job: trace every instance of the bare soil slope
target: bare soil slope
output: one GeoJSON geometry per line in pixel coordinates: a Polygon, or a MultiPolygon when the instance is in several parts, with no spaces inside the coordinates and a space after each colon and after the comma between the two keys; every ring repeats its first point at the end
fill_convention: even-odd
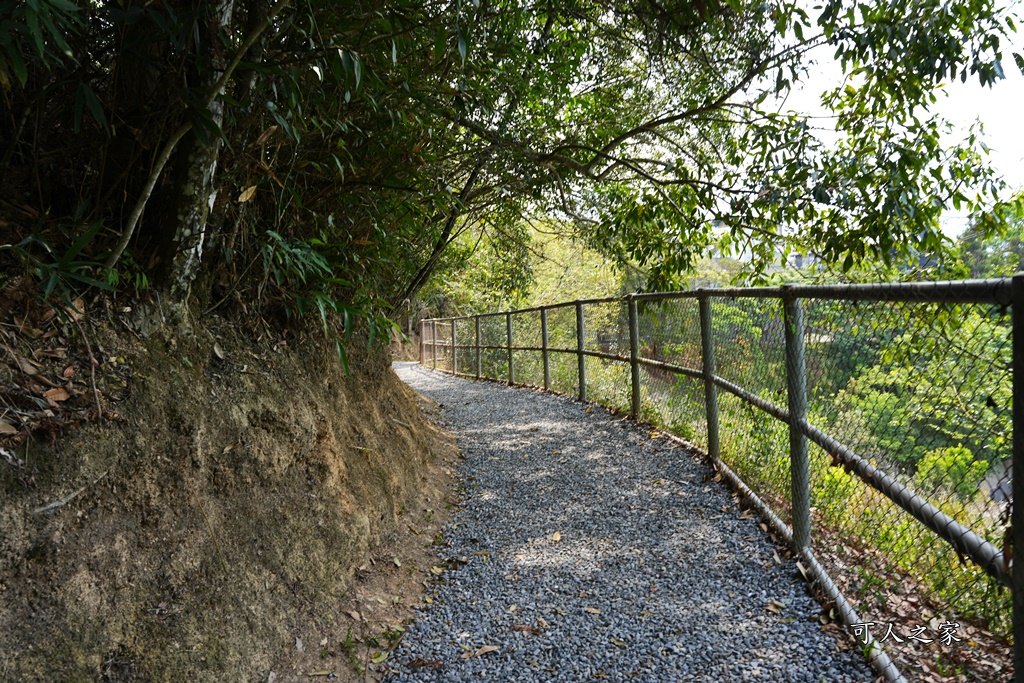
{"type": "MultiPolygon", "coordinates": [[[[385,349],[368,350],[355,341],[350,351],[351,376],[343,376],[331,346],[315,334],[299,340],[266,335],[258,343],[239,336],[227,322],[207,321],[186,331],[152,325],[160,311],[110,313],[105,324],[82,324],[98,364],[96,375],[105,419],[60,420],[58,408],[85,416],[94,404],[82,334],[55,320],[29,343],[8,325],[0,334],[9,358],[0,375],[4,387],[58,414],[47,432],[3,396],[4,419],[21,433],[4,435],[5,458],[0,465],[0,681],[225,681],[308,680],[307,669],[346,669],[314,664],[339,652],[339,642],[352,634],[355,569],[372,574],[371,552],[412,528],[419,546],[429,546],[446,496],[444,462],[452,447],[421,420],[414,394],[394,376],[385,349]],[[38,349],[63,341],[65,358],[53,363],[38,349]],[[65,387],[68,394],[43,395],[52,383],[65,387]],[[34,368],[15,362],[31,355],[38,361],[34,368]],[[66,364],[80,369],[68,379],[66,364]]],[[[384,585],[397,579],[417,584],[416,569],[391,562],[384,585]]],[[[374,611],[359,616],[357,633],[383,626],[365,624],[374,611]]]]}

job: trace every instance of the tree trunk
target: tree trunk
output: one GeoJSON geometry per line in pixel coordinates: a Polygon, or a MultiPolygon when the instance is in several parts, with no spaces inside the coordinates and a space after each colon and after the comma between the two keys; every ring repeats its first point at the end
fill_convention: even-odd
{"type": "MultiPolygon", "coordinates": [[[[212,237],[213,228],[210,219],[218,194],[215,178],[222,143],[220,137],[212,131],[198,131],[193,127],[179,157],[181,166],[175,174],[177,207],[173,236],[167,246],[168,266],[168,287],[172,302],[182,305],[186,302],[202,261],[205,248],[212,237]]],[[[233,16],[234,0],[214,0],[207,8],[204,37],[200,46],[199,63],[205,65],[197,91],[208,92],[217,82],[225,70],[225,56],[220,36],[223,27],[229,26],[233,16]]],[[[214,97],[208,108],[210,117],[219,129],[223,122],[223,103],[214,97]]]]}

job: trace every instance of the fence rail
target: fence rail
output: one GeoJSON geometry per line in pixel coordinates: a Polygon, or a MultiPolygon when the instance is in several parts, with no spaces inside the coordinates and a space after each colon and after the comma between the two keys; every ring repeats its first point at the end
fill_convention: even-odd
{"type": "MultiPolygon", "coordinates": [[[[839,560],[831,546],[838,536],[854,537],[912,575],[920,575],[932,598],[1014,641],[1015,682],[1024,682],[1024,573],[996,543],[1024,548],[1024,513],[1011,504],[1022,485],[1010,473],[1024,462],[1024,274],[1005,279],[922,283],[705,289],[575,301],[512,311],[422,321],[420,363],[459,375],[529,385],[591,399],[671,429],[704,452],[789,543],[850,626],[858,617],[818,558],[839,560]],[[969,558],[981,571],[946,566],[954,558],[969,558]],[[998,588],[1011,587],[1009,601],[998,588]]],[[[865,627],[864,634],[876,670],[893,682],[903,677],[865,627]]],[[[856,580],[841,575],[844,585],[857,589],[856,580]]]]}

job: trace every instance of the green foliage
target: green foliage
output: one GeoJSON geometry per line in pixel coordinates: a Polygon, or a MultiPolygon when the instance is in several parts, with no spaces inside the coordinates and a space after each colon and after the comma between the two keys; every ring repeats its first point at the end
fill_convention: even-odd
{"type": "Polygon", "coordinates": [[[533,306],[577,299],[602,298],[619,295],[631,290],[628,283],[629,272],[618,267],[599,253],[578,240],[559,236],[559,224],[552,222],[537,228],[549,230],[547,234],[539,232],[535,234],[534,262],[532,267],[533,281],[530,297],[517,304],[523,306],[533,306]]]}
{"type": "Polygon", "coordinates": [[[277,289],[287,318],[316,314],[325,334],[333,340],[339,360],[345,372],[349,371],[345,344],[351,336],[358,321],[363,320],[367,326],[370,346],[380,339],[387,341],[397,325],[385,316],[375,312],[379,307],[379,303],[368,301],[349,302],[337,294],[343,288],[351,286],[349,282],[334,276],[330,258],[316,249],[327,245],[321,240],[303,241],[285,238],[273,231],[267,231],[268,240],[261,248],[265,284],[270,283],[277,289]],[[342,333],[335,331],[335,320],[341,321],[342,333]]]}
{"type": "Polygon", "coordinates": [[[34,60],[46,67],[74,60],[74,55],[67,39],[71,33],[77,33],[82,29],[79,9],[74,3],[67,0],[4,0],[0,5],[0,86],[9,91],[15,81],[23,87],[28,83],[29,67],[34,60]]]}
{"type": "Polygon", "coordinates": [[[60,254],[40,232],[34,231],[17,244],[10,247],[24,262],[28,270],[41,285],[43,299],[48,300],[52,294],[57,294],[64,302],[69,302],[74,298],[73,293],[79,290],[83,285],[108,290],[114,289],[111,285],[98,279],[94,275],[100,268],[101,264],[84,256],[83,252],[103,226],[99,222],[88,228],[66,251],[60,254]]]}
{"type": "Polygon", "coordinates": [[[435,311],[463,313],[500,310],[528,299],[533,280],[534,257],[532,253],[532,235],[520,225],[513,225],[478,236],[463,233],[445,253],[442,269],[444,277],[436,280],[419,298],[435,311]]]}
{"type": "Polygon", "coordinates": [[[277,287],[282,288],[288,283],[305,285],[331,276],[331,270],[326,259],[308,243],[296,240],[287,240],[274,231],[267,231],[266,235],[272,239],[262,245],[261,251],[264,270],[268,278],[272,278],[277,287]]]}
{"type": "Polygon", "coordinates": [[[934,491],[943,486],[950,486],[960,500],[968,501],[978,494],[979,486],[988,471],[989,463],[976,460],[972,452],[961,445],[957,446],[932,450],[926,453],[918,465],[915,481],[924,491],[934,491]]]}
{"type": "Polygon", "coordinates": [[[442,315],[479,313],[514,308],[524,308],[576,299],[601,298],[620,294],[625,288],[623,273],[610,262],[578,241],[560,234],[567,227],[552,220],[531,226],[523,222],[489,231],[481,236],[463,232],[445,255],[441,274],[419,297],[422,303],[442,315]]]}
{"type": "MultiPolygon", "coordinates": [[[[1009,323],[996,314],[989,318],[976,308],[922,306],[908,310],[901,329],[880,349],[873,364],[857,371],[836,398],[841,408],[840,415],[857,417],[856,424],[863,425],[870,437],[862,442],[867,455],[888,458],[912,468],[936,446],[964,445],[981,460],[997,460],[1009,447],[1009,434],[1003,425],[1012,390],[1008,374],[1000,370],[1010,367],[1009,323]]],[[[882,320],[892,321],[888,314],[882,320]]]]}
{"type": "Polygon", "coordinates": [[[610,362],[600,359],[587,359],[587,398],[622,413],[629,412],[631,405],[629,367],[623,364],[610,362]]]}
{"type": "Polygon", "coordinates": [[[106,284],[115,290],[124,287],[130,287],[136,294],[141,293],[150,288],[149,276],[130,256],[120,260],[115,268],[105,270],[106,284]]]}

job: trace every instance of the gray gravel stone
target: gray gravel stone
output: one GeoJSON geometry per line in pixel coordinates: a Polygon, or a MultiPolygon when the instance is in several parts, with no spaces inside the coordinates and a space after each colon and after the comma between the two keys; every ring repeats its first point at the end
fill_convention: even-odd
{"type": "Polygon", "coordinates": [[[389,681],[574,681],[841,682],[873,680],[860,653],[841,651],[817,623],[820,607],[808,594],[792,561],[779,565],[772,558],[774,548],[754,519],[741,519],[726,487],[708,480],[712,472],[704,460],[599,407],[527,389],[459,379],[409,363],[395,363],[399,376],[415,389],[443,406],[442,415],[466,457],[458,473],[463,504],[445,530],[441,556],[467,560],[441,575],[432,604],[425,607],[390,660],[389,681]],[[779,616],[764,609],[772,599],[785,605],[779,616]],[[488,644],[499,649],[466,658],[488,644]]]}

